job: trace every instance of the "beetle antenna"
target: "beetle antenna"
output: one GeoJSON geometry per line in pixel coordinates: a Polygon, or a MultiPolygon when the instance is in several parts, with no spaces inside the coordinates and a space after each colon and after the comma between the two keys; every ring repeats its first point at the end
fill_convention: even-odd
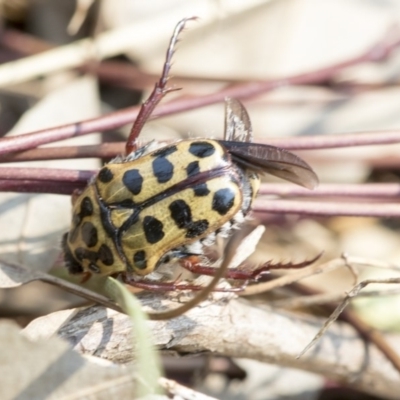
{"type": "Polygon", "coordinates": [[[197,17],[190,17],[183,19],[176,25],[167,50],[166,57],[163,67],[162,74],[159,80],[156,84],[152,92],[146,101],[142,103],[140,110],[132,127],[130,134],[126,143],[125,151],[127,155],[136,150],[137,148],[137,139],[144,125],[157,105],[166,94],[172,91],[180,90],[180,88],[166,88],[172,63],[171,62],[179,36],[188,21],[197,19],[197,17]]]}

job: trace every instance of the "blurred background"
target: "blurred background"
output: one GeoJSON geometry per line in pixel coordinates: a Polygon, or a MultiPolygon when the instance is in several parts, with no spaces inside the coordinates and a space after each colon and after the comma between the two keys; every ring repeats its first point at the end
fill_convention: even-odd
{"type": "MultiPolygon", "coordinates": [[[[400,39],[400,2],[393,0],[246,0],[150,0],[0,0],[0,136],[10,136],[87,119],[138,104],[148,95],[160,73],[171,34],[177,22],[185,17],[198,16],[199,20],[188,23],[174,55],[170,85],[180,87],[180,91],[169,94],[165,101],[202,96],[249,82],[274,80],[322,70],[356,58],[375,47],[375,52],[345,69],[335,69],[328,78],[312,83],[300,79],[298,85],[288,85],[281,79],[276,88],[242,100],[251,118],[256,142],[276,138],[400,129],[400,51],[395,48],[385,60],[374,62],[386,44],[400,39]],[[47,59],[37,61],[32,57],[54,48],[70,49],[68,53],[50,53],[47,59]],[[22,65],[15,63],[24,58],[26,63],[22,65]],[[85,39],[99,40],[94,44],[85,39]]],[[[252,221],[266,224],[266,231],[254,256],[255,261],[264,262],[270,259],[301,261],[324,251],[321,263],[338,257],[345,252],[352,256],[400,265],[400,224],[397,218],[349,217],[312,217],[256,212],[252,221]]],[[[264,365],[249,360],[209,359],[205,356],[190,360],[165,359],[166,370],[171,376],[219,398],[276,399],[369,399],[373,398],[330,386],[321,377],[303,372],[264,365]],[[299,385],[287,385],[295,380],[299,385]]],[[[0,193],[0,259],[47,271],[60,256],[60,236],[68,229],[70,218],[70,200],[68,196],[41,194],[0,193]]],[[[297,151],[316,171],[323,183],[341,183],[400,182],[399,144],[297,151]]],[[[220,102],[153,120],[146,124],[141,135],[142,141],[197,137],[223,138],[224,104],[220,102]]],[[[0,290],[0,317],[16,320],[22,327],[39,315],[80,304],[80,300],[41,283],[32,283],[19,288],[0,290]]],[[[355,309],[372,326],[396,332],[400,327],[400,296],[381,296],[355,301],[355,309]]],[[[310,287],[335,292],[347,291],[353,284],[351,274],[345,269],[306,280],[310,287]]],[[[65,141],[56,145],[89,144],[126,140],[130,124],[120,128],[65,141]]],[[[24,163],[17,166],[82,169],[97,169],[103,161],[89,159],[24,163]]],[[[360,278],[398,276],[398,272],[384,268],[363,268],[360,278]]],[[[279,298],[290,293],[281,290],[279,298]]]]}

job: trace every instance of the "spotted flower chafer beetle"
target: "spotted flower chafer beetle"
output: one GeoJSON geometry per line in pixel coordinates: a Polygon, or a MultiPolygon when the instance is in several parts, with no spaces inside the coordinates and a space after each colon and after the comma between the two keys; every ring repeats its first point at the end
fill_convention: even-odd
{"type": "MultiPolygon", "coordinates": [[[[316,175],[305,161],[288,151],[272,146],[253,143],[251,124],[246,110],[238,100],[226,99],[224,140],[204,139],[189,139],[162,146],[153,142],[141,147],[137,146],[137,138],[144,124],[159,101],[170,90],[166,86],[173,50],[179,34],[187,20],[183,20],[177,26],[169,46],[162,76],[149,98],[143,105],[134,125],[126,146],[126,156],[114,160],[102,168],[96,176],[74,201],[71,229],[63,238],[63,248],[67,267],[71,273],[107,275],[122,274],[126,281],[137,286],[152,288],[158,286],[150,283],[146,277],[173,259],[183,261],[182,266],[201,264],[203,246],[213,244],[217,235],[226,236],[245,219],[258,192],[260,181],[259,174],[268,173],[311,189],[318,183],[316,175]]],[[[203,272],[209,267],[200,265],[198,270],[203,272]]],[[[232,277],[235,271],[229,271],[232,277]]]]}

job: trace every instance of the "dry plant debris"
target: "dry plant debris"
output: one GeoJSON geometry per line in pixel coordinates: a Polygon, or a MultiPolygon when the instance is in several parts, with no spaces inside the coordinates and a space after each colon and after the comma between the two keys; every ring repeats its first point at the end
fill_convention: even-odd
{"type": "MultiPolygon", "coordinates": [[[[323,184],[312,193],[283,183],[264,181],[252,215],[254,223],[266,228],[246,269],[272,261],[276,263],[299,264],[325,251],[320,261],[302,269],[278,272],[272,280],[251,285],[241,295],[254,296],[242,299],[233,293],[215,293],[185,314],[169,321],[149,321],[156,346],[174,355],[203,352],[250,359],[319,373],[321,391],[326,378],[383,398],[399,398],[399,336],[370,330],[369,325],[399,332],[399,305],[394,282],[390,287],[376,286],[341,314],[343,321],[334,323],[316,345],[297,361],[296,357],[323,325],[326,317],[306,317],[274,308],[283,305],[308,311],[316,302],[328,316],[337,304],[370,281],[398,282],[400,260],[399,217],[399,148],[400,137],[399,88],[400,6],[395,2],[293,0],[236,2],[168,1],[146,4],[129,0],[46,2],[0,2],[5,27],[1,35],[0,101],[0,160],[5,164],[0,169],[0,304],[3,317],[28,325],[23,333],[35,342],[27,341],[15,326],[2,324],[1,398],[44,396],[51,398],[110,398],[110,392],[127,399],[136,382],[128,366],[116,365],[133,361],[130,321],[104,293],[94,293],[96,284],[81,287],[72,282],[60,285],[115,310],[100,307],[76,308],[83,300],[43,283],[60,282],[64,268],[47,273],[54,264],[60,265],[60,238],[68,228],[72,190],[83,187],[103,162],[123,152],[125,136],[139,110],[139,99],[156,82],[172,26],[182,18],[196,15],[201,18],[186,31],[175,56],[170,85],[184,88],[159,105],[139,138],[144,142],[154,139],[167,142],[189,137],[222,137],[222,104],[226,96],[243,100],[253,122],[255,141],[297,151],[317,172],[323,184]],[[303,297],[271,298],[264,292],[283,288],[303,297]],[[59,375],[47,374],[49,364],[56,367],[59,375]],[[106,58],[122,54],[132,62],[106,58]],[[346,251],[351,273],[340,255],[346,251]],[[73,349],[52,335],[58,335],[73,345],[73,349]],[[106,365],[98,365],[100,359],[110,360],[106,365]]],[[[162,312],[187,305],[196,294],[172,293],[162,295],[142,292],[138,297],[149,312],[162,312]]],[[[161,384],[171,395],[201,399],[201,393],[188,393],[176,383],[162,380],[161,384]]],[[[245,398],[256,398],[256,391],[245,393],[245,398]]],[[[216,397],[224,396],[222,388],[216,397]]]]}

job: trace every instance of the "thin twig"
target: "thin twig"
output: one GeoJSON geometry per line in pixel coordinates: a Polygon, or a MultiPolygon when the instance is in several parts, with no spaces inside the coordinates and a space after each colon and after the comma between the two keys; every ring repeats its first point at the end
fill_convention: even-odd
{"type": "MultiPolygon", "coordinates": [[[[338,306],[334,303],[329,303],[322,306],[333,314],[325,323],[321,329],[324,330],[331,324],[330,319],[340,317],[340,320],[345,321],[352,325],[367,342],[373,343],[381,350],[396,369],[400,372],[400,357],[387,341],[382,333],[368,325],[363,321],[352,311],[345,308],[350,299],[348,295],[343,303],[338,306]]],[[[320,294],[321,292],[303,284],[295,283],[292,287],[299,292],[310,295],[320,294]]],[[[299,356],[305,352],[309,347],[311,343],[304,349],[303,349],[299,356]]],[[[398,281],[400,278],[394,278],[398,281]]],[[[319,333],[317,335],[319,338],[319,333]]]]}
{"type": "Polygon", "coordinates": [[[80,297],[84,298],[97,304],[101,304],[105,307],[110,308],[119,312],[123,312],[121,308],[116,304],[108,298],[91,290],[81,286],[57,277],[47,274],[43,274],[43,276],[37,279],[60,288],[68,292],[76,295],[80,297]]]}
{"type": "Polygon", "coordinates": [[[345,255],[345,256],[347,263],[351,263],[354,266],[360,266],[365,267],[365,266],[392,270],[396,271],[400,271],[400,265],[398,264],[393,263],[385,261],[367,258],[363,257],[351,256],[345,255]]]}
{"type": "MultiPolygon", "coordinates": [[[[94,66],[92,62],[90,65],[83,64],[77,67],[79,71],[88,72],[96,74],[101,81],[107,82],[130,89],[139,90],[143,90],[153,85],[159,78],[159,74],[150,73],[142,70],[137,66],[127,62],[117,61],[106,61],[97,62],[94,66]]],[[[13,29],[7,29],[0,35],[0,44],[9,49],[22,55],[27,56],[37,54],[55,48],[56,46],[27,33],[13,29]]],[[[181,86],[188,83],[195,84],[201,84],[213,82],[224,83],[243,82],[243,79],[237,79],[224,76],[213,77],[190,75],[174,74],[171,80],[176,85],[181,86]]]]}
{"type": "MultiPolygon", "coordinates": [[[[111,159],[124,153],[125,142],[109,142],[101,144],[90,145],[40,147],[22,151],[0,154],[0,163],[27,161],[36,161],[45,160],[81,158],[94,158],[111,159]]],[[[347,147],[356,146],[362,146],[400,143],[400,130],[398,131],[373,131],[356,134],[343,134],[323,135],[327,140],[330,146],[341,148],[347,141],[346,137],[356,136],[356,140],[350,139],[347,147]],[[371,138],[374,138],[374,143],[371,143],[371,138]]],[[[303,137],[278,138],[256,139],[255,142],[273,145],[290,150],[298,150],[306,145],[315,150],[319,148],[320,144],[319,139],[315,139],[314,136],[301,136],[303,137]]],[[[390,156],[383,158],[379,158],[367,157],[361,153],[355,155],[351,154],[351,162],[355,161],[375,167],[386,167],[391,168],[400,166],[400,159],[396,156],[390,156]]],[[[307,161],[318,164],[345,162],[349,159],[338,153],[337,158],[329,155],[322,157],[318,153],[307,153],[307,161]]],[[[298,196],[303,193],[301,188],[298,188],[298,196]]],[[[0,139],[0,146],[4,143],[0,139]]],[[[165,140],[166,144],[171,141],[165,140]]],[[[311,193],[307,191],[304,193],[311,193]]]]}
{"type": "MultiPolygon", "coordinates": [[[[370,167],[383,169],[384,168],[391,169],[400,167],[400,158],[397,154],[398,150],[397,146],[393,148],[387,148],[386,151],[373,157],[370,153],[358,152],[357,153],[351,152],[335,151],[334,147],[332,151],[326,151],[322,153],[318,152],[307,152],[307,158],[308,162],[320,165],[338,165],[346,163],[353,163],[355,160],[359,163],[370,167]]],[[[386,131],[376,131],[376,136],[382,135],[382,139],[386,142],[390,140],[386,136],[386,131]]],[[[362,140],[365,133],[358,134],[362,140]]],[[[374,132],[368,132],[368,134],[372,134],[374,132]]],[[[339,140],[342,141],[341,134],[339,140]]]]}
{"type": "Polygon", "coordinates": [[[282,197],[349,197],[364,197],[372,199],[376,199],[400,198],[400,184],[396,183],[379,183],[347,184],[320,184],[318,187],[311,191],[307,189],[289,184],[283,184],[265,183],[261,185],[259,192],[260,195],[278,195],[282,197]]]}
{"type": "MultiPolygon", "coordinates": [[[[270,303],[272,307],[290,308],[296,308],[313,306],[328,303],[337,303],[341,301],[346,297],[346,293],[342,292],[336,293],[324,293],[306,296],[302,296],[293,298],[293,297],[285,299],[276,300],[272,300],[270,303]]],[[[357,296],[357,298],[370,298],[394,296],[398,296],[400,293],[400,288],[398,289],[388,290],[388,289],[360,292],[357,296]]]]}
{"type": "Polygon", "coordinates": [[[76,170],[45,168],[34,168],[12,167],[2,167],[0,170],[0,179],[5,180],[24,180],[45,181],[66,182],[71,183],[76,182],[80,183],[87,182],[92,178],[96,171],[82,170],[76,170]]]}
{"type": "Polygon", "coordinates": [[[35,281],[39,280],[61,288],[69,292],[80,296],[84,298],[115,310],[121,312],[120,307],[106,297],[82,286],[50,274],[30,268],[26,268],[21,265],[10,263],[0,259],[0,270],[2,289],[7,288],[16,287],[22,284],[26,284],[35,281]]]}
{"type": "MultiPolygon", "coordinates": [[[[0,191],[30,192],[39,193],[71,194],[75,188],[83,188],[97,171],[83,171],[58,169],[5,167],[0,169],[0,191]],[[59,185],[60,181],[67,185],[59,185]]],[[[307,215],[336,216],[340,215],[347,216],[392,217],[400,216],[400,205],[396,203],[378,202],[371,203],[327,202],[284,200],[268,200],[261,198],[257,198],[253,206],[253,211],[263,213],[278,213],[307,215]]],[[[363,197],[378,198],[395,198],[399,188],[398,184],[376,184],[377,188],[372,185],[365,186],[365,191],[362,185],[346,185],[342,191],[340,185],[328,185],[322,186],[321,195],[329,195],[344,196],[348,195],[358,196],[362,193],[363,197]]],[[[277,194],[279,191],[282,196],[283,192],[278,190],[279,186],[288,187],[284,184],[271,185],[271,192],[277,194]]],[[[292,187],[290,195],[296,195],[304,193],[301,189],[292,187]]],[[[268,193],[268,184],[261,193],[268,193]]]]}
{"type": "Polygon", "coordinates": [[[0,155],[0,163],[27,161],[54,160],[65,159],[92,158],[110,159],[123,154],[125,145],[125,142],[113,142],[107,143],[93,145],[73,146],[52,147],[38,148],[23,151],[19,152],[0,155]]]}
{"type": "Polygon", "coordinates": [[[400,142],[400,130],[380,130],[378,131],[362,132],[327,135],[318,135],[297,137],[258,139],[256,137],[256,142],[264,143],[273,145],[291,150],[306,150],[327,149],[336,148],[361,146],[380,145],[398,143],[400,142]]]}
{"type": "Polygon", "coordinates": [[[367,203],[331,202],[326,202],[306,201],[302,202],[293,200],[267,200],[259,198],[254,201],[253,211],[263,213],[280,213],[306,215],[325,216],[346,216],[361,217],[361,216],[386,218],[393,217],[400,217],[400,204],[394,203],[367,203]]]}
{"type": "Polygon", "coordinates": [[[48,180],[50,181],[38,180],[20,180],[0,179],[0,192],[32,193],[44,193],[53,194],[70,195],[77,189],[83,189],[87,184],[87,182],[63,182],[61,185],[59,181],[48,180]]]}
{"type": "Polygon", "coordinates": [[[239,293],[240,296],[249,296],[266,292],[281,287],[289,285],[306,278],[312,276],[322,273],[328,272],[339,268],[345,265],[343,258],[339,258],[330,261],[321,265],[312,265],[304,268],[300,270],[280,277],[272,280],[268,282],[259,283],[251,286],[246,287],[245,290],[239,293]]]}
{"type": "MultiPolygon", "coordinates": [[[[360,55],[322,69],[289,77],[266,81],[252,82],[231,86],[214,93],[203,96],[189,97],[182,97],[158,107],[157,112],[158,117],[177,113],[221,102],[227,97],[244,99],[253,97],[272,90],[285,86],[319,82],[323,81],[336,75],[344,69],[361,63],[382,61],[392,53],[400,44],[400,38],[393,39],[393,31],[389,31],[377,44],[360,55]]],[[[43,144],[99,131],[115,129],[134,121],[140,108],[135,106],[97,118],[38,131],[0,140],[0,154],[29,149],[43,144]]],[[[323,138],[317,138],[313,136],[309,141],[300,146],[286,148],[318,148],[315,146],[336,147],[335,142],[322,141],[323,138]]],[[[389,143],[400,142],[400,132],[392,132],[389,143]]],[[[356,139],[350,140],[347,134],[343,146],[358,145],[356,139]]],[[[370,142],[364,144],[377,144],[377,138],[368,138],[370,142]]]]}
{"type": "MultiPolygon", "coordinates": [[[[5,191],[36,193],[72,194],[74,189],[82,189],[97,171],[90,171],[63,170],[39,168],[0,168],[0,192],[5,191]]],[[[371,203],[329,202],[301,201],[276,199],[272,200],[257,198],[253,206],[253,211],[257,213],[271,213],[328,216],[356,216],[379,217],[400,217],[400,205],[396,203],[378,202],[371,203]]],[[[388,198],[396,198],[397,184],[388,184],[387,188],[382,185],[381,192],[373,193],[374,188],[372,184],[367,186],[365,192],[359,187],[364,196],[388,198]]],[[[350,192],[355,197],[358,189],[356,184],[350,192]]],[[[339,186],[337,196],[345,196],[346,188],[341,192],[339,186]]],[[[335,194],[328,186],[326,193],[323,186],[322,190],[325,194],[329,192],[335,194]]],[[[298,189],[293,189],[295,196],[298,189]]]]}

